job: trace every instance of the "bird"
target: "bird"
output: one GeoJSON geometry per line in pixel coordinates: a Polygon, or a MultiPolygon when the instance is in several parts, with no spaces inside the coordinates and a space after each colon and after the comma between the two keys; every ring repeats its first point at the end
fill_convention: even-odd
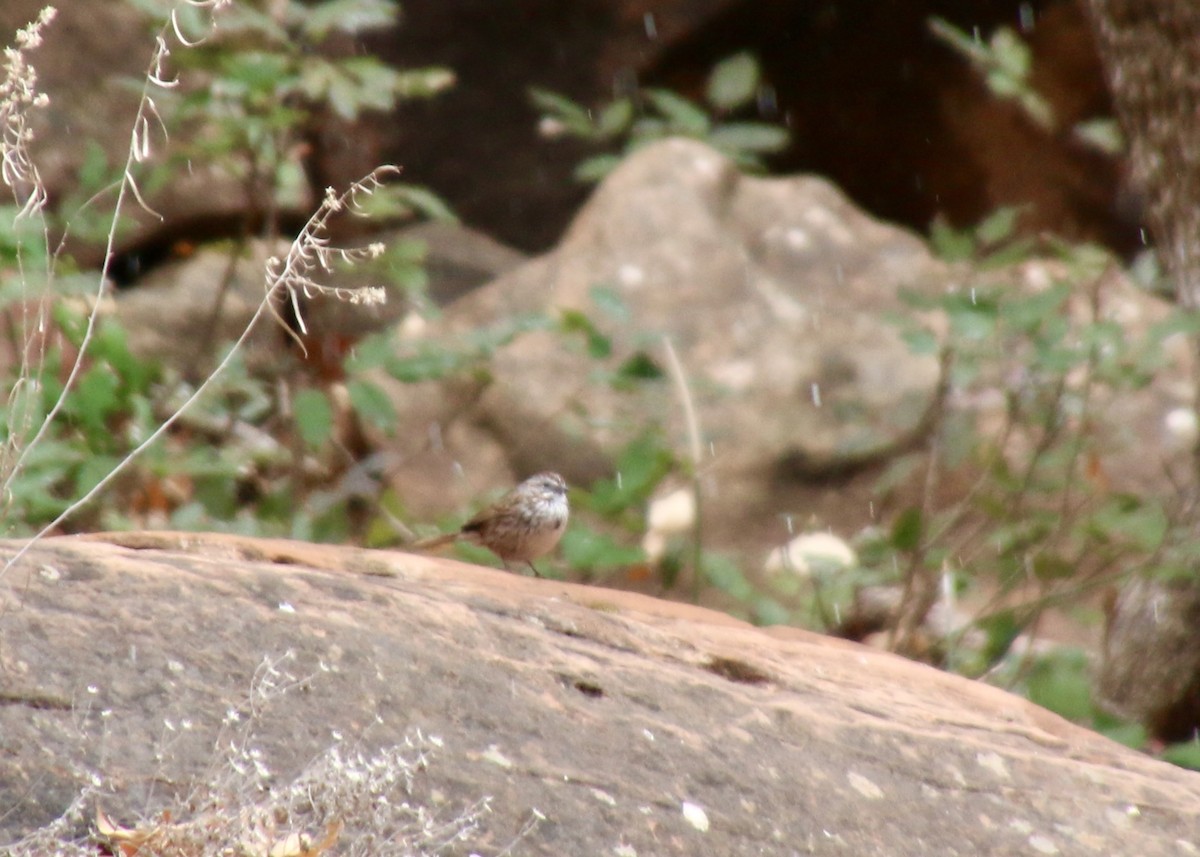
{"type": "Polygon", "coordinates": [[[464,540],[484,547],[496,554],[510,572],[509,562],[526,563],[536,576],[541,577],[532,561],[550,552],[556,546],[565,530],[569,516],[566,482],[557,472],[540,472],[523,481],[493,504],[475,515],[458,530],[416,542],[411,548],[421,551],[433,550],[458,540],[464,540]]]}

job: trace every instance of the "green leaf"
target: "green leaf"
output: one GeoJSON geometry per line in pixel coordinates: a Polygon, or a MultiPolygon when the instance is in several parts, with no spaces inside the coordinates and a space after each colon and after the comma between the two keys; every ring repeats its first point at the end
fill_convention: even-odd
{"type": "Polygon", "coordinates": [[[1194,740],[1171,745],[1164,749],[1161,755],[1163,760],[1183,768],[1200,771],[1200,743],[1194,740]]]}
{"type": "Polygon", "coordinates": [[[223,85],[238,84],[250,91],[271,92],[281,86],[290,86],[296,83],[288,58],[283,55],[261,51],[245,50],[223,56],[220,68],[223,85]]]}
{"type": "Polygon", "coordinates": [[[618,542],[609,535],[597,532],[583,526],[573,526],[564,535],[561,542],[561,554],[572,569],[591,572],[622,567],[645,561],[645,555],[640,549],[626,546],[618,542]]]}
{"type": "Polygon", "coordinates": [[[390,332],[384,332],[366,337],[356,344],[351,355],[346,362],[347,371],[353,374],[358,374],[367,370],[385,366],[389,360],[395,356],[395,346],[390,332]]]}
{"type": "Polygon", "coordinates": [[[1063,580],[1069,578],[1079,570],[1079,566],[1077,562],[1055,553],[1039,553],[1033,558],[1032,571],[1037,578],[1044,581],[1057,580],[1063,580]]]}
{"type": "Polygon", "coordinates": [[[1048,513],[1039,513],[1029,512],[1025,518],[998,525],[990,531],[987,541],[992,547],[996,556],[1003,557],[1018,557],[1024,560],[1024,552],[1044,539],[1056,522],[1048,513]]]}
{"type": "Polygon", "coordinates": [[[590,357],[600,359],[610,356],[612,349],[611,339],[600,332],[588,316],[577,310],[564,310],[561,315],[560,328],[563,333],[582,333],[587,345],[587,352],[590,357]]]}
{"type": "Polygon", "coordinates": [[[117,466],[121,459],[117,456],[89,454],[80,466],[77,472],[75,482],[76,496],[80,496],[88,491],[92,490],[100,481],[108,476],[117,466]]]}
{"type": "Polygon", "coordinates": [[[1010,27],[1002,26],[995,30],[990,40],[990,46],[993,53],[993,61],[1012,78],[1023,82],[1027,81],[1032,65],[1032,51],[1023,39],[1010,27]]]}
{"type": "Polygon", "coordinates": [[[390,87],[397,96],[404,99],[429,98],[457,85],[457,77],[451,69],[435,66],[417,69],[391,70],[393,74],[390,87]]]}
{"type": "Polygon", "coordinates": [[[924,356],[940,354],[940,344],[937,336],[933,331],[922,328],[920,329],[908,329],[903,332],[902,338],[912,354],[924,356]]]}
{"type": "Polygon", "coordinates": [[[1017,100],[1019,96],[1024,90],[1026,85],[1024,81],[1014,77],[1003,69],[994,69],[985,75],[985,82],[992,93],[1001,98],[1008,100],[1017,100]]]}
{"type": "Polygon", "coordinates": [[[1176,308],[1173,312],[1161,321],[1154,324],[1150,330],[1150,339],[1159,343],[1177,334],[1183,334],[1190,337],[1200,335],[1200,312],[1180,308],[1176,308]]]}
{"type": "Polygon", "coordinates": [[[1146,728],[1140,724],[1130,723],[1120,723],[1097,730],[1109,739],[1135,750],[1145,747],[1148,737],[1146,728]]]}
{"type": "MultiPolygon", "coordinates": [[[[664,119],[654,116],[643,116],[636,120],[630,130],[629,140],[626,146],[625,155],[650,143],[681,132],[664,119]]],[[[703,136],[705,132],[701,132],[692,136],[703,136]]]]}
{"type": "Polygon", "coordinates": [[[930,243],[935,254],[947,262],[967,261],[975,257],[976,243],[972,230],[955,228],[939,213],[930,224],[930,243]]]}
{"type": "Polygon", "coordinates": [[[655,88],[643,90],[643,94],[648,101],[668,123],[673,131],[693,136],[704,136],[709,132],[711,125],[710,119],[704,110],[692,102],[669,90],[655,88]]]}
{"type": "Polygon", "coordinates": [[[642,380],[653,380],[662,378],[666,375],[654,359],[644,351],[637,351],[623,363],[618,370],[619,376],[642,380]]]}
{"type": "Polygon", "coordinates": [[[1037,664],[1028,682],[1028,691],[1030,700],[1074,722],[1085,723],[1089,721],[1093,711],[1090,687],[1085,659],[1076,653],[1064,652],[1037,664]]]}
{"type": "Polygon", "coordinates": [[[922,464],[922,456],[914,453],[891,456],[884,470],[874,481],[872,490],[874,495],[880,497],[889,495],[894,491],[911,483],[922,464]]]}
{"type": "Polygon", "coordinates": [[[305,5],[303,14],[297,17],[304,35],[318,42],[334,30],[353,35],[368,30],[390,26],[396,22],[399,10],[397,5],[389,0],[324,0],[318,3],[305,5]]]}
{"type": "Polygon", "coordinates": [[[781,625],[791,624],[792,620],[790,611],[774,599],[765,596],[754,599],[753,608],[753,619],[755,624],[760,626],[781,625]]]}
{"type": "Polygon", "coordinates": [[[1061,281],[1038,293],[1020,296],[1020,298],[1006,301],[1000,308],[1000,316],[1007,326],[1023,332],[1030,333],[1046,326],[1053,320],[1060,320],[1071,293],[1071,285],[1061,281]]]}
{"type": "Polygon", "coordinates": [[[532,331],[551,329],[554,325],[546,314],[539,312],[516,314],[503,322],[473,331],[466,337],[466,341],[474,348],[478,355],[484,357],[489,356],[498,348],[508,344],[522,334],[532,331]]]}
{"type": "Polygon", "coordinates": [[[896,519],[892,526],[891,535],[892,544],[898,551],[913,551],[919,546],[924,527],[922,510],[918,507],[907,507],[896,519]]]}
{"type": "Polygon", "coordinates": [[[582,183],[592,183],[600,181],[616,168],[623,160],[621,156],[612,154],[603,154],[590,157],[580,162],[573,172],[573,179],[582,183]]]}
{"type": "Polygon", "coordinates": [[[955,336],[964,340],[979,341],[988,339],[995,333],[997,320],[996,306],[983,301],[974,304],[967,302],[961,302],[947,308],[947,316],[955,336]]]}
{"type": "Polygon", "coordinates": [[[324,99],[339,117],[348,121],[357,119],[361,108],[366,106],[364,99],[365,90],[353,79],[341,75],[337,75],[329,78],[324,93],[324,99]]]}
{"type": "Polygon", "coordinates": [[[1127,144],[1118,122],[1110,116],[1078,122],[1072,129],[1073,136],[1095,150],[1114,157],[1124,154],[1127,148],[1127,144]]]}
{"type": "Polygon", "coordinates": [[[790,133],[783,127],[756,122],[725,123],[715,127],[707,137],[708,143],[722,150],[760,154],[768,154],[783,151],[790,145],[790,133]]]}
{"type": "Polygon", "coordinates": [[[149,394],[151,385],[158,375],[160,369],[155,361],[137,358],[128,349],[126,332],[118,323],[104,322],[97,328],[91,349],[96,359],[109,365],[116,373],[121,383],[123,396],[149,394]]]}
{"type": "Polygon", "coordinates": [[[589,138],[595,135],[596,129],[588,109],[565,96],[543,88],[531,87],[528,91],[533,106],[551,118],[561,122],[568,132],[574,135],[589,138]]]}
{"type": "Polygon", "coordinates": [[[581,499],[584,505],[601,515],[614,518],[627,511],[641,506],[672,467],[674,460],[670,450],[665,447],[661,438],[656,432],[648,432],[633,440],[622,452],[617,463],[617,474],[615,478],[598,480],[581,499]]]}
{"type": "MultiPolygon", "coordinates": [[[[277,45],[287,45],[290,35],[282,22],[277,22],[274,17],[248,4],[238,2],[220,16],[220,28],[223,34],[237,34],[247,37],[247,41],[277,45]]],[[[194,8],[195,4],[174,4],[173,8],[178,11],[187,13],[193,16],[194,26],[186,31],[195,35],[189,41],[201,40],[207,36],[210,29],[205,13],[198,8],[194,8]]],[[[188,52],[182,52],[179,56],[187,56],[188,52]]]]}
{"type": "Polygon", "coordinates": [[[386,361],[385,368],[389,375],[404,383],[414,383],[443,378],[457,371],[470,360],[464,356],[443,346],[424,344],[414,353],[402,355],[393,354],[386,361]]]}
{"type": "Polygon", "coordinates": [[[706,93],[707,101],[716,109],[728,112],[752,102],[756,97],[761,77],[758,62],[752,54],[743,52],[723,60],[714,67],[708,79],[706,93]]]}
{"type": "Polygon", "coordinates": [[[107,423],[108,417],[117,411],[119,403],[118,396],[119,381],[111,369],[102,365],[94,365],[79,377],[69,398],[68,408],[73,419],[82,425],[91,435],[102,437],[108,434],[107,423]]]}
{"type": "Polygon", "coordinates": [[[1117,495],[1110,499],[1093,514],[1088,522],[1088,530],[1097,537],[1108,541],[1128,543],[1147,553],[1156,550],[1162,543],[1167,533],[1170,523],[1162,506],[1152,500],[1143,501],[1132,495],[1117,495]]]}
{"type": "Polygon", "coordinates": [[[974,36],[955,26],[942,18],[934,16],[928,19],[928,25],[932,33],[939,39],[974,64],[985,64],[989,58],[989,50],[974,36]]]}
{"type": "Polygon", "coordinates": [[[999,248],[987,253],[978,263],[981,270],[992,270],[1004,268],[1024,261],[1035,255],[1036,243],[1032,238],[1014,238],[1003,243],[999,248]]]}
{"type": "Polygon", "coordinates": [[[995,244],[1010,238],[1014,233],[1017,219],[1022,210],[1022,206],[1002,206],[983,219],[975,228],[975,233],[978,239],[986,244],[995,244]]]}
{"type": "Polygon", "coordinates": [[[701,556],[702,576],[715,586],[739,601],[746,602],[752,599],[756,593],[737,564],[726,556],[708,551],[701,556]]]}
{"type": "Polygon", "coordinates": [[[360,418],[389,436],[394,431],[397,420],[397,414],[389,397],[378,385],[357,379],[353,379],[347,382],[347,389],[351,405],[360,418]]]}
{"type": "Polygon", "coordinates": [[[630,386],[638,381],[655,380],[664,377],[664,372],[652,358],[644,351],[637,351],[623,362],[617,370],[615,374],[613,383],[615,387],[622,388],[630,386]]]}
{"type": "Polygon", "coordinates": [[[402,73],[388,66],[376,58],[360,56],[334,60],[339,80],[356,106],[356,113],[366,110],[384,112],[395,108],[398,98],[412,96],[409,85],[402,77],[402,73]]]}
{"type": "Polygon", "coordinates": [[[67,482],[70,472],[91,455],[79,447],[54,440],[47,435],[30,453],[23,468],[6,486],[10,494],[6,511],[6,524],[11,524],[19,515],[20,520],[36,526],[57,516],[68,504],[56,495],[68,493],[78,496],[78,492],[67,482]]]}
{"type": "Polygon", "coordinates": [[[1016,620],[1014,611],[1010,609],[1003,609],[976,622],[976,626],[985,633],[986,639],[984,655],[986,663],[990,665],[995,663],[1005,656],[1021,632],[1021,628],[1016,620]]]}
{"type": "Polygon", "coordinates": [[[301,438],[308,447],[316,449],[323,445],[332,436],[333,424],[333,409],[327,396],[323,391],[310,388],[298,390],[293,399],[293,410],[297,430],[301,438]]]}
{"type": "Polygon", "coordinates": [[[618,290],[608,286],[597,285],[589,288],[589,296],[597,308],[616,321],[621,322],[628,321],[630,314],[629,307],[618,290]]]}
{"type": "Polygon", "coordinates": [[[407,218],[417,214],[434,221],[456,223],[457,217],[449,205],[434,192],[424,186],[402,183],[391,183],[375,189],[370,195],[362,195],[357,201],[358,211],[363,217],[378,219],[396,219],[407,218]]]}
{"type": "Polygon", "coordinates": [[[393,191],[398,198],[420,214],[434,221],[450,223],[458,223],[458,217],[446,202],[438,195],[427,187],[408,184],[399,184],[386,188],[393,191]]]}
{"type": "Polygon", "coordinates": [[[1020,92],[1017,99],[1018,103],[1028,116],[1040,127],[1047,130],[1053,130],[1055,125],[1053,110],[1049,102],[1034,90],[1028,88],[1020,92]]]}
{"type": "Polygon", "coordinates": [[[76,181],[87,189],[98,190],[112,182],[114,178],[113,170],[110,165],[107,150],[94,139],[90,139],[86,141],[84,158],[78,169],[76,181]]]}
{"type": "Polygon", "coordinates": [[[609,139],[618,136],[628,130],[634,118],[634,107],[632,99],[625,97],[616,100],[602,109],[595,121],[595,130],[599,137],[609,139]]]}

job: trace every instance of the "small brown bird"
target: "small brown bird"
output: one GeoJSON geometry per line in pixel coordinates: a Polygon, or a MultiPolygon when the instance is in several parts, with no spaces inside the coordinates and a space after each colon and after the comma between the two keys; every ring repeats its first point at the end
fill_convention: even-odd
{"type": "Polygon", "coordinates": [[[540,576],[532,561],[550,552],[557,544],[565,530],[569,515],[566,483],[558,473],[544,472],[530,477],[515,487],[494,504],[475,515],[457,531],[416,542],[411,548],[423,551],[435,549],[460,539],[485,547],[497,555],[507,568],[510,561],[526,563],[536,576],[540,576]]]}

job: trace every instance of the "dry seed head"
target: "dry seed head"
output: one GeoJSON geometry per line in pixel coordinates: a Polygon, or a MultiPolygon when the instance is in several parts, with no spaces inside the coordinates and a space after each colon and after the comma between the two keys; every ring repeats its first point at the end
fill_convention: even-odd
{"type": "Polygon", "coordinates": [[[46,197],[38,172],[27,152],[34,135],[28,124],[28,114],[31,109],[45,107],[49,102],[45,94],[37,92],[37,70],[28,62],[24,54],[42,44],[42,30],[55,18],[55,7],[44,7],[36,19],[15,34],[15,47],[4,48],[3,76],[0,80],[0,179],[11,188],[22,206],[21,216],[30,215],[41,209],[46,197]]]}

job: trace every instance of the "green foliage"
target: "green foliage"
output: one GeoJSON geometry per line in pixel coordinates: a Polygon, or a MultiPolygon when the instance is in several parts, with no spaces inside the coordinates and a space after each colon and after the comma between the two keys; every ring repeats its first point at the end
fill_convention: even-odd
{"type": "Polygon", "coordinates": [[[396,425],[397,415],[391,400],[379,386],[363,379],[353,378],[347,382],[347,389],[351,405],[354,411],[365,424],[386,435],[392,434],[396,425]]]}
{"type": "MultiPolygon", "coordinates": [[[[192,79],[207,78],[211,85],[165,90],[156,96],[163,115],[180,131],[172,160],[161,165],[155,178],[162,182],[181,165],[198,162],[216,165],[244,182],[251,205],[266,211],[302,203],[308,182],[297,159],[307,136],[326,113],[351,122],[364,113],[391,111],[400,101],[434,96],[454,84],[454,74],[443,68],[394,70],[371,55],[338,56],[321,49],[335,33],[353,37],[397,22],[400,7],[392,0],[322,0],[318,2],[240,2],[220,12],[217,34],[201,39],[206,27],[200,10],[184,7],[179,17],[182,31],[196,33],[196,46],[172,54],[173,62],[192,79]]],[[[369,201],[375,217],[389,207],[393,216],[427,215],[452,218],[446,206],[429,190],[409,185],[393,185],[369,201]]],[[[157,26],[165,11],[160,0],[126,0],[149,14],[157,26]]]]}
{"type": "Polygon", "coordinates": [[[938,467],[959,467],[969,462],[980,474],[970,507],[948,510],[910,509],[895,519],[893,545],[898,552],[911,556],[937,549],[937,558],[951,554],[986,579],[991,575],[1008,587],[1035,578],[1050,583],[1068,578],[1079,569],[1134,564],[1157,553],[1169,538],[1171,528],[1168,511],[1158,498],[1096,492],[1089,484],[1089,463],[1102,459],[1101,439],[1095,431],[1100,415],[1091,413],[1100,397],[1132,392],[1149,382],[1148,368],[1159,361],[1164,327],[1151,330],[1142,341],[1132,340],[1092,302],[1090,319],[1078,318],[1080,289],[1090,288],[1098,269],[1086,248],[1073,261],[1071,277],[1027,295],[1007,286],[980,286],[934,299],[910,298],[914,307],[923,311],[938,308],[947,322],[946,352],[954,357],[947,364],[953,386],[966,388],[979,383],[998,385],[1005,391],[1005,424],[988,437],[979,434],[972,420],[942,420],[938,448],[954,451],[956,459],[938,462],[938,467]],[[938,543],[969,515],[986,515],[986,530],[974,530],[970,544],[938,543]],[[1001,379],[995,375],[999,362],[1020,367],[1020,378],[1001,379]],[[1025,456],[1014,457],[1007,446],[1020,437],[1025,456]],[[918,533],[916,515],[930,519],[918,533]]]}
{"type": "MultiPolygon", "coordinates": [[[[85,356],[85,365],[76,383],[65,396],[59,414],[46,435],[27,454],[20,469],[8,478],[4,523],[10,534],[28,534],[54,518],[75,498],[89,491],[156,423],[149,400],[160,371],[152,364],[133,358],[127,347],[123,330],[109,321],[100,325],[85,356]]],[[[23,426],[40,426],[64,390],[66,360],[74,355],[83,338],[84,319],[58,304],[51,315],[62,335],[60,343],[48,348],[40,375],[32,383],[10,378],[5,403],[0,409],[0,439],[6,447],[20,446],[27,438],[13,436],[23,426]]]]}
{"type": "MultiPolygon", "coordinates": [[[[215,167],[240,179],[247,194],[250,221],[259,215],[270,238],[279,207],[300,205],[308,196],[299,156],[318,119],[330,115],[353,120],[366,111],[391,110],[399,100],[432,95],[450,85],[454,77],[442,68],[398,72],[367,56],[336,57],[322,47],[336,33],[352,36],[396,22],[398,6],[390,0],[340,0],[239,3],[220,10],[215,31],[206,8],[157,0],[128,0],[160,26],[170,13],[187,47],[173,51],[163,76],[181,73],[185,87],[153,86],[152,117],[160,119],[177,145],[136,183],[143,196],[177,179],[181,165],[215,167]]],[[[347,537],[350,494],[315,486],[311,477],[333,458],[339,407],[325,388],[275,384],[250,375],[235,363],[210,396],[181,420],[162,448],[153,450],[107,490],[120,499],[104,504],[100,517],[117,525],[141,515],[169,516],[177,525],[326,539],[347,537]],[[138,508],[124,517],[114,510],[138,508]]],[[[54,303],[54,334],[63,340],[46,351],[44,365],[13,381],[6,408],[5,471],[13,467],[22,443],[62,395],[61,411],[9,484],[9,527],[24,532],[46,523],[107,474],[172,411],[191,392],[176,379],[161,377],[157,367],[129,355],[122,330],[107,321],[84,346],[85,318],[63,303],[54,303]],[[68,389],[64,386],[75,350],[85,350],[83,368],[68,389]]],[[[75,287],[60,258],[51,258],[41,225],[26,226],[8,214],[0,234],[0,271],[20,270],[0,287],[5,306],[18,305],[29,296],[33,271],[54,271],[57,295],[75,287]]],[[[116,184],[102,147],[90,142],[74,191],[62,204],[74,236],[103,241],[114,226],[97,191],[116,184]]],[[[452,219],[452,213],[436,195],[416,186],[393,184],[357,198],[357,213],[396,220],[416,216],[452,219]]],[[[380,274],[399,286],[415,306],[422,302],[425,288],[424,245],[401,241],[374,261],[380,274]]],[[[364,423],[386,430],[395,422],[390,402],[377,386],[359,377],[347,382],[349,406],[364,423]]],[[[149,154],[159,137],[152,128],[137,145],[149,154]]],[[[95,517],[77,520],[72,526],[95,526],[95,517]]],[[[486,352],[487,341],[475,344],[476,352],[486,352]]],[[[144,80],[131,85],[141,93],[144,80]]]]}
{"type": "Polygon", "coordinates": [[[1053,657],[1037,659],[1024,682],[1027,696],[1032,701],[1072,721],[1094,726],[1095,710],[1092,700],[1087,658],[1083,651],[1063,649],[1057,652],[1053,657]]]}
{"type": "Polygon", "coordinates": [[[398,381],[408,383],[436,380],[457,374],[473,373],[479,375],[486,374],[488,361],[496,351],[524,333],[552,328],[553,323],[544,313],[517,314],[493,325],[468,332],[454,342],[423,340],[397,342],[393,334],[385,333],[370,337],[357,349],[356,356],[349,361],[348,368],[354,373],[377,365],[398,381]]]}
{"type": "Polygon", "coordinates": [[[761,84],[761,76],[758,64],[754,57],[748,53],[740,53],[721,61],[712,71],[707,82],[706,93],[706,100],[715,109],[728,112],[732,112],[756,100],[761,84]]]}
{"type": "Polygon", "coordinates": [[[614,477],[599,480],[591,486],[590,491],[579,498],[579,505],[606,519],[624,524],[630,530],[639,532],[643,524],[645,504],[663,478],[671,472],[676,459],[657,431],[647,431],[629,444],[618,458],[614,477]]]}
{"type": "Polygon", "coordinates": [[[934,35],[969,61],[981,74],[990,90],[998,97],[1015,101],[1041,127],[1051,131],[1054,124],[1053,114],[1048,102],[1029,84],[1032,67],[1032,51],[1014,30],[1007,26],[996,28],[988,42],[984,43],[977,32],[972,36],[941,18],[933,17],[928,23],[934,35]]]}
{"type": "Polygon", "coordinates": [[[966,228],[958,229],[949,224],[942,215],[938,215],[930,225],[930,244],[936,255],[950,262],[972,261],[982,269],[999,268],[1028,257],[1033,243],[1030,239],[1017,237],[1015,233],[1017,220],[1023,208],[1015,206],[1007,206],[998,209],[977,224],[966,228]]]}
{"type": "MultiPolygon", "coordinates": [[[[1045,609],[1083,602],[1098,586],[1117,583],[1132,573],[1194,574],[1197,559],[1187,497],[1113,488],[1104,469],[1113,422],[1106,405],[1142,391],[1165,364],[1167,339],[1198,334],[1196,314],[1180,309],[1139,332],[1113,320],[1107,290],[1112,259],[1094,247],[1059,245],[1045,269],[1060,275],[1035,289],[983,282],[935,297],[906,296],[910,307],[925,317],[938,316],[940,335],[909,326],[904,336],[920,353],[941,352],[950,394],[962,402],[986,390],[994,396],[991,417],[981,422],[963,406],[939,408],[929,453],[921,463],[915,456],[896,462],[879,485],[882,498],[907,480],[926,479],[925,500],[894,512],[890,536],[863,560],[884,575],[889,566],[906,586],[936,586],[950,567],[957,587],[988,594],[971,623],[951,639],[944,663],[962,672],[1009,683],[1038,703],[1133,746],[1144,746],[1145,731],[1103,714],[1093,703],[1084,657],[1070,652],[1015,659],[1009,650],[1020,635],[1034,632],[1045,609]],[[955,474],[964,501],[940,506],[931,501],[944,474],[955,474]],[[965,645],[973,632],[983,632],[983,644],[965,645]]],[[[1004,210],[970,231],[934,228],[933,241],[944,257],[974,260],[981,270],[989,270],[997,256],[1007,262],[1029,249],[1010,242],[1013,213],[1004,210]]]]}
{"type": "MultiPolygon", "coordinates": [[[[402,221],[417,217],[444,222],[457,222],[457,216],[444,200],[427,188],[403,183],[394,183],[378,189],[370,196],[359,201],[359,213],[362,217],[378,221],[402,221]]],[[[421,242],[407,242],[411,245],[421,242]]]]}
{"type": "Polygon", "coordinates": [[[560,551],[563,559],[569,568],[581,576],[584,581],[602,580],[618,569],[644,562],[644,554],[640,549],[628,546],[621,540],[584,524],[574,524],[562,538],[560,551]]]}
{"type": "Polygon", "coordinates": [[[317,449],[330,440],[333,432],[334,412],[326,394],[320,390],[308,388],[297,391],[294,398],[293,405],[296,424],[300,437],[309,448],[317,449]]]}
{"type": "Polygon", "coordinates": [[[575,176],[579,181],[594,182],[604,177],[630,152],[650,142],[672,136],[683,136],[703,140],[727,155],[744,170],[764,170],[764,157],[785,150],[790,143],[790,134],[783,126],[736,116],[752,114],[764,85],[757,60],[748,53],[739,53],[720,62],[709,75],[702,104],[662,88],[641,88],[593,111],[560,94],[535,87],[530,90],[531,103],[543,113],[542,126],[548,133],[573,137],[604,148],[621,147],[621,155],[609,152],[588,158],[577,166],[575,176]]]}
{"type": "MultiPolygon", "coordinates": [[[[1006,26],[997,27],[985,43],[978,29],[970,34],[937,16],[928,20],[930,30],[936,38],[968,61],[996,97],[1016,103],[1033,122],[1047,132],[1055,132],[1057,123],[1051,105],[1032,85],[1033,53],[1029,46],[1015,30],[1006,26]]],[[[1102,153],[1112,156],[1123,154],[1127,144],[1114,117],[1099,117],[1081,121],[1071,130],[1077,140],[1102,153]]]]}
{"type": "Polygon", "coordinates": [[[1192,770],[1200,771],[1200,742],[1194,741],[1176,743],[1164,749],[1161,755],[1162,759],[1178,766],[1192,770]]]}

